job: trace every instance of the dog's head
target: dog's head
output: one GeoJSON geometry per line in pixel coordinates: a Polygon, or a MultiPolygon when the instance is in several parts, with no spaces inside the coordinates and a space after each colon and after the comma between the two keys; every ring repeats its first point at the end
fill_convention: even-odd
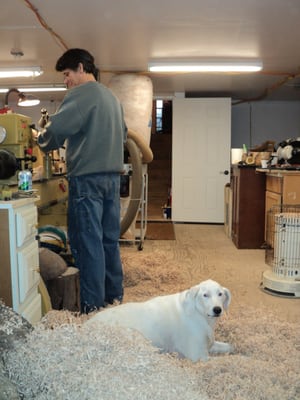
{"type": "Polygon", "coordinates": [[[207,317],[218,317],[222,315],[224,310],[228,309],[231,299],[231,294],[229,289],[223,287],[215,281],[211,280],[206,280],[188,290],[185,294],[184,305],[188,313],[191,313],[196,310],[201,314],[207,317]]]}

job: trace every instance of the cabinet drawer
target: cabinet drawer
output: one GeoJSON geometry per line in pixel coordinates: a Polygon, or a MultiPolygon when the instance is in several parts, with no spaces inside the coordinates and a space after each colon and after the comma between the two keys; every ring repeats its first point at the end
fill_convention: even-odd
{"type": "Polygon", "coordinates": [[[281,194],[283,189],[283,182],[282,177],[268,176],[267,175],[266,186],[266,190],[272,192],[278,193],[281,194]]]}
{"type": "Polygon", "coordinates": [[[40,277],[38,270],[39,264],[39,258],[38,245],[37,241],[33,241],[32,243],[17,253],[18,265],[18,275],[19,295],[19,299],[20,303],[24,302],[25,298],[29,293],[32,288],[38,284],[40,277]]]}
{"type": "Polygon", "coordinates": [[[294,175],[289,175],[284,178],[283,193],[283,204],[300,204],[300,183],[299,174],[298,176],[294,175]]]}
{"type": "Polygon", "coordinates": [[[25,243],[27,239],[37,232],[37,211],[36,207],[30,207],[29,209],[27,208],[21,209],[16,212],[16,240],[17,248],[21,246],[25,243]]]}

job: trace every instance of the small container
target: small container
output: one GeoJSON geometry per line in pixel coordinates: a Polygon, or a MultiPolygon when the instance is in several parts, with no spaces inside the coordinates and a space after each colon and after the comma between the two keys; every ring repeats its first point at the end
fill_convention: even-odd
{"type": "Polygon", "coordinates": [[[20,171],[18,175],[18,189],[21,191],[31,191],[32,189],[32,175],[30,171],[28,170],[23,170],[25,171],[20,171]]]}
{"type": "Polygon", "coordinates": [[[164,219],[171,219],[171,207],[167,206],[166,206],[164,207],[163,208],[163,215],[164,219]]]}

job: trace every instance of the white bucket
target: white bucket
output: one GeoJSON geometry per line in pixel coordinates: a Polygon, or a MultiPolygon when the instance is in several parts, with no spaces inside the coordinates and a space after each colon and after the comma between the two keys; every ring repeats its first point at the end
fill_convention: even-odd
{"type": "Polygon", "coordinates": [[[242,159],[243,152],[243,148],[232,148],[231,151],[231,164],[238,164],[242,159]]]}

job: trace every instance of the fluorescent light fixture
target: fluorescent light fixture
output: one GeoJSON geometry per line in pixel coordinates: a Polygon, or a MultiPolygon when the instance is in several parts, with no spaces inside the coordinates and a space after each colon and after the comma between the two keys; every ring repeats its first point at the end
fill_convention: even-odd
{"type": "Polygon", "coordinates": [[[185,61],[181,59],[182,60],[164,60],[160,60],[150,61],[148,64],[148,70],[151,72],[257,72],[261,70],[263,66],[261,60],[246,59],[242,60],[228,59],[213,59],[211,60],[207,59],[189,60],[185,61]]]}
{"type": "Polygon", "coordinates": [[[17,89],[22,92],[56,92],[65,91],[67,90],[66,86],[62,85],[51,85],[53,86],[49,86],[33,87],[34,86],[28,87],[21,87],[17,89]]]}
{"type": "MultiPolygon", "coordinates": [[[[30,92],[28,93],[39,92],[58,92],[65,91],[67,90],[66,86],[62,85],[58,86],[54,85],[50,86],[45,86],[37,87],[33,86],[29,87],[20,87],[17,89],[21,92],[25,93],[30,92]]],[[[8,88],[0,88],[0,93],[7,93],[10,89],[8,88]]]]}
{"type": "Polygon", "coordinates": [[[0,78],[10,78],[29,77],[35,77],[40,76],[43,72],[39,66],[34,66],[32,67],[18,67],[4,68],[0,68],[0,78]]]}

